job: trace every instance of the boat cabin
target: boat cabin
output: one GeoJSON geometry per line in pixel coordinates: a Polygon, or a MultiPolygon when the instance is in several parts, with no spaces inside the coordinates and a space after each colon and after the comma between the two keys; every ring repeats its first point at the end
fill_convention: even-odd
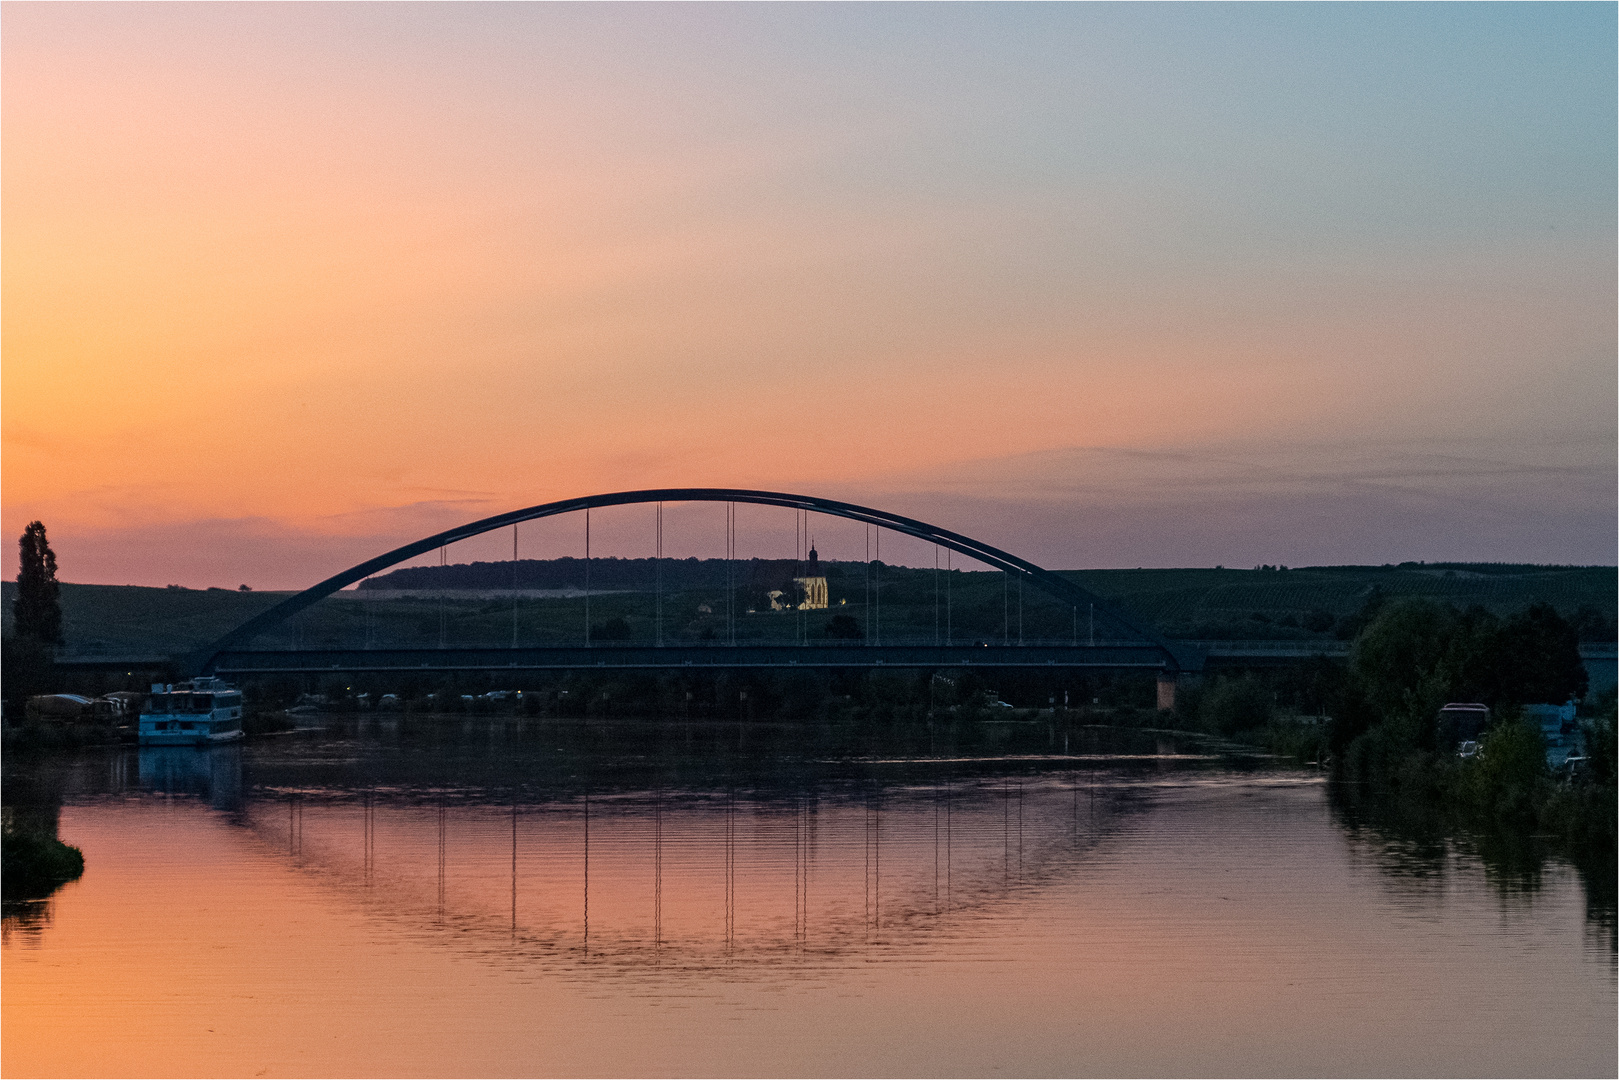
{"type": "Polygon", "coordinates": [[[241,739],[242,698],[240,691],[215,678],[201,677],[179,684],[154,684],[140,718],[139,740],[142,745],[192,745],[241,739]]]}

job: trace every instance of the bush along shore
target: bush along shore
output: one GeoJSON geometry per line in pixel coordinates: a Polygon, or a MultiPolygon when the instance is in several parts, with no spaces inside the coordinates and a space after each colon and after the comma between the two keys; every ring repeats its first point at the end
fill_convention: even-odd
{"type": "Polygon", "coordinates": [[[7,806],[0,835],[0,891],[6,901],[42,899],[65,883],[78,879],[84,871],[84,859],[81,850],[56,839],[54,813],[42,815],[7,806]]]}
{"type": "Polygon", "coordinates": [[[1249,675],[1209,683],[1181,696],[1176,718],[1184,726],[1263,743],[1277,753],[1321,764],[1357,804],[1380,801],[1407,819],[1418,817],[1498,839],[1532,837],[1550,843],[1611,887],[1617,842],[1615,700],[1613,692],[1580,702],[1576,735],[1583,751],[1555,770],[1548,765],[1547,741],[1524,707],[1585,698],[1587,687],[1575,630],[1546,605],[1533,605],[1504,619],[1477,608],[1464,611],[1422,599],[1380,604],[1368,614],[1346,665],[1313,661],[1269,680],[1249,675]],[[1440,710],[1449,702],[1482,703],[1490,708],[1490,723],[1469,746],[1441,724],[1440,710]]]}

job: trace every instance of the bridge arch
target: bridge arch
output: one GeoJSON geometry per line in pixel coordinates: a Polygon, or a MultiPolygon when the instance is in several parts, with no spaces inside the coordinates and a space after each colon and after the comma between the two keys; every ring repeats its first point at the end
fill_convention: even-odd
{"type": "Polygon", "coordinates": [[[1019,574],[1031,585],[1069,606],[1092,610],[1140,642],[1162,651],[1167,672],[1177,672],[1182,666],[1173,647],[1152,629],[1142,626],[1109,601],[1055,573],[1001,549],[959,533],[887,511],[821,497],[750,489],[704,488],[675,488],[614,492],[545,503],[470,522],[386,552],[332,576],[254,616],[198,652],[188,667],[204,671],[218,653],[243,646],[324,598],[381,571],[454,542],[532,520],[603,507],[670,502],[744,503],[809,511],[885,528],[936,544],[1010,574],[1019,574]]]}

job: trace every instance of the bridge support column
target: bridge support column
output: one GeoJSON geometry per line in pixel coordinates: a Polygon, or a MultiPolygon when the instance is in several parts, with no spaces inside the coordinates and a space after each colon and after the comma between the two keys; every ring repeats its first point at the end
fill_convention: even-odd
{"type": "Polygon", "coordinates": [[[1177,673],[1159,673],[1157,677],[1157,707],[1161,712],[1175,709],[1177,698],[1177,689],[1182,686],[1190,688],[1197,685],[1201,680],[1201,673],[1181,671],[1177,673]]]}

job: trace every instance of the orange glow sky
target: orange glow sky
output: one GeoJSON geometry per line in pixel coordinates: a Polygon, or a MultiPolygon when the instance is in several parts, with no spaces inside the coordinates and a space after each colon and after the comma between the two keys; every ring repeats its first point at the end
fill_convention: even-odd
{"type": "Polygon", "coordinates": [[[6,5],[3,10],[3,529],[45,519],[68,581],[296,586],[457,520],[587,492],[668,485],[756,486],[862,499],[964,530],[1056,566],[1473,559],[1614,561],[1614,12],[1610,7],[1371,9],[6,5]]]}

